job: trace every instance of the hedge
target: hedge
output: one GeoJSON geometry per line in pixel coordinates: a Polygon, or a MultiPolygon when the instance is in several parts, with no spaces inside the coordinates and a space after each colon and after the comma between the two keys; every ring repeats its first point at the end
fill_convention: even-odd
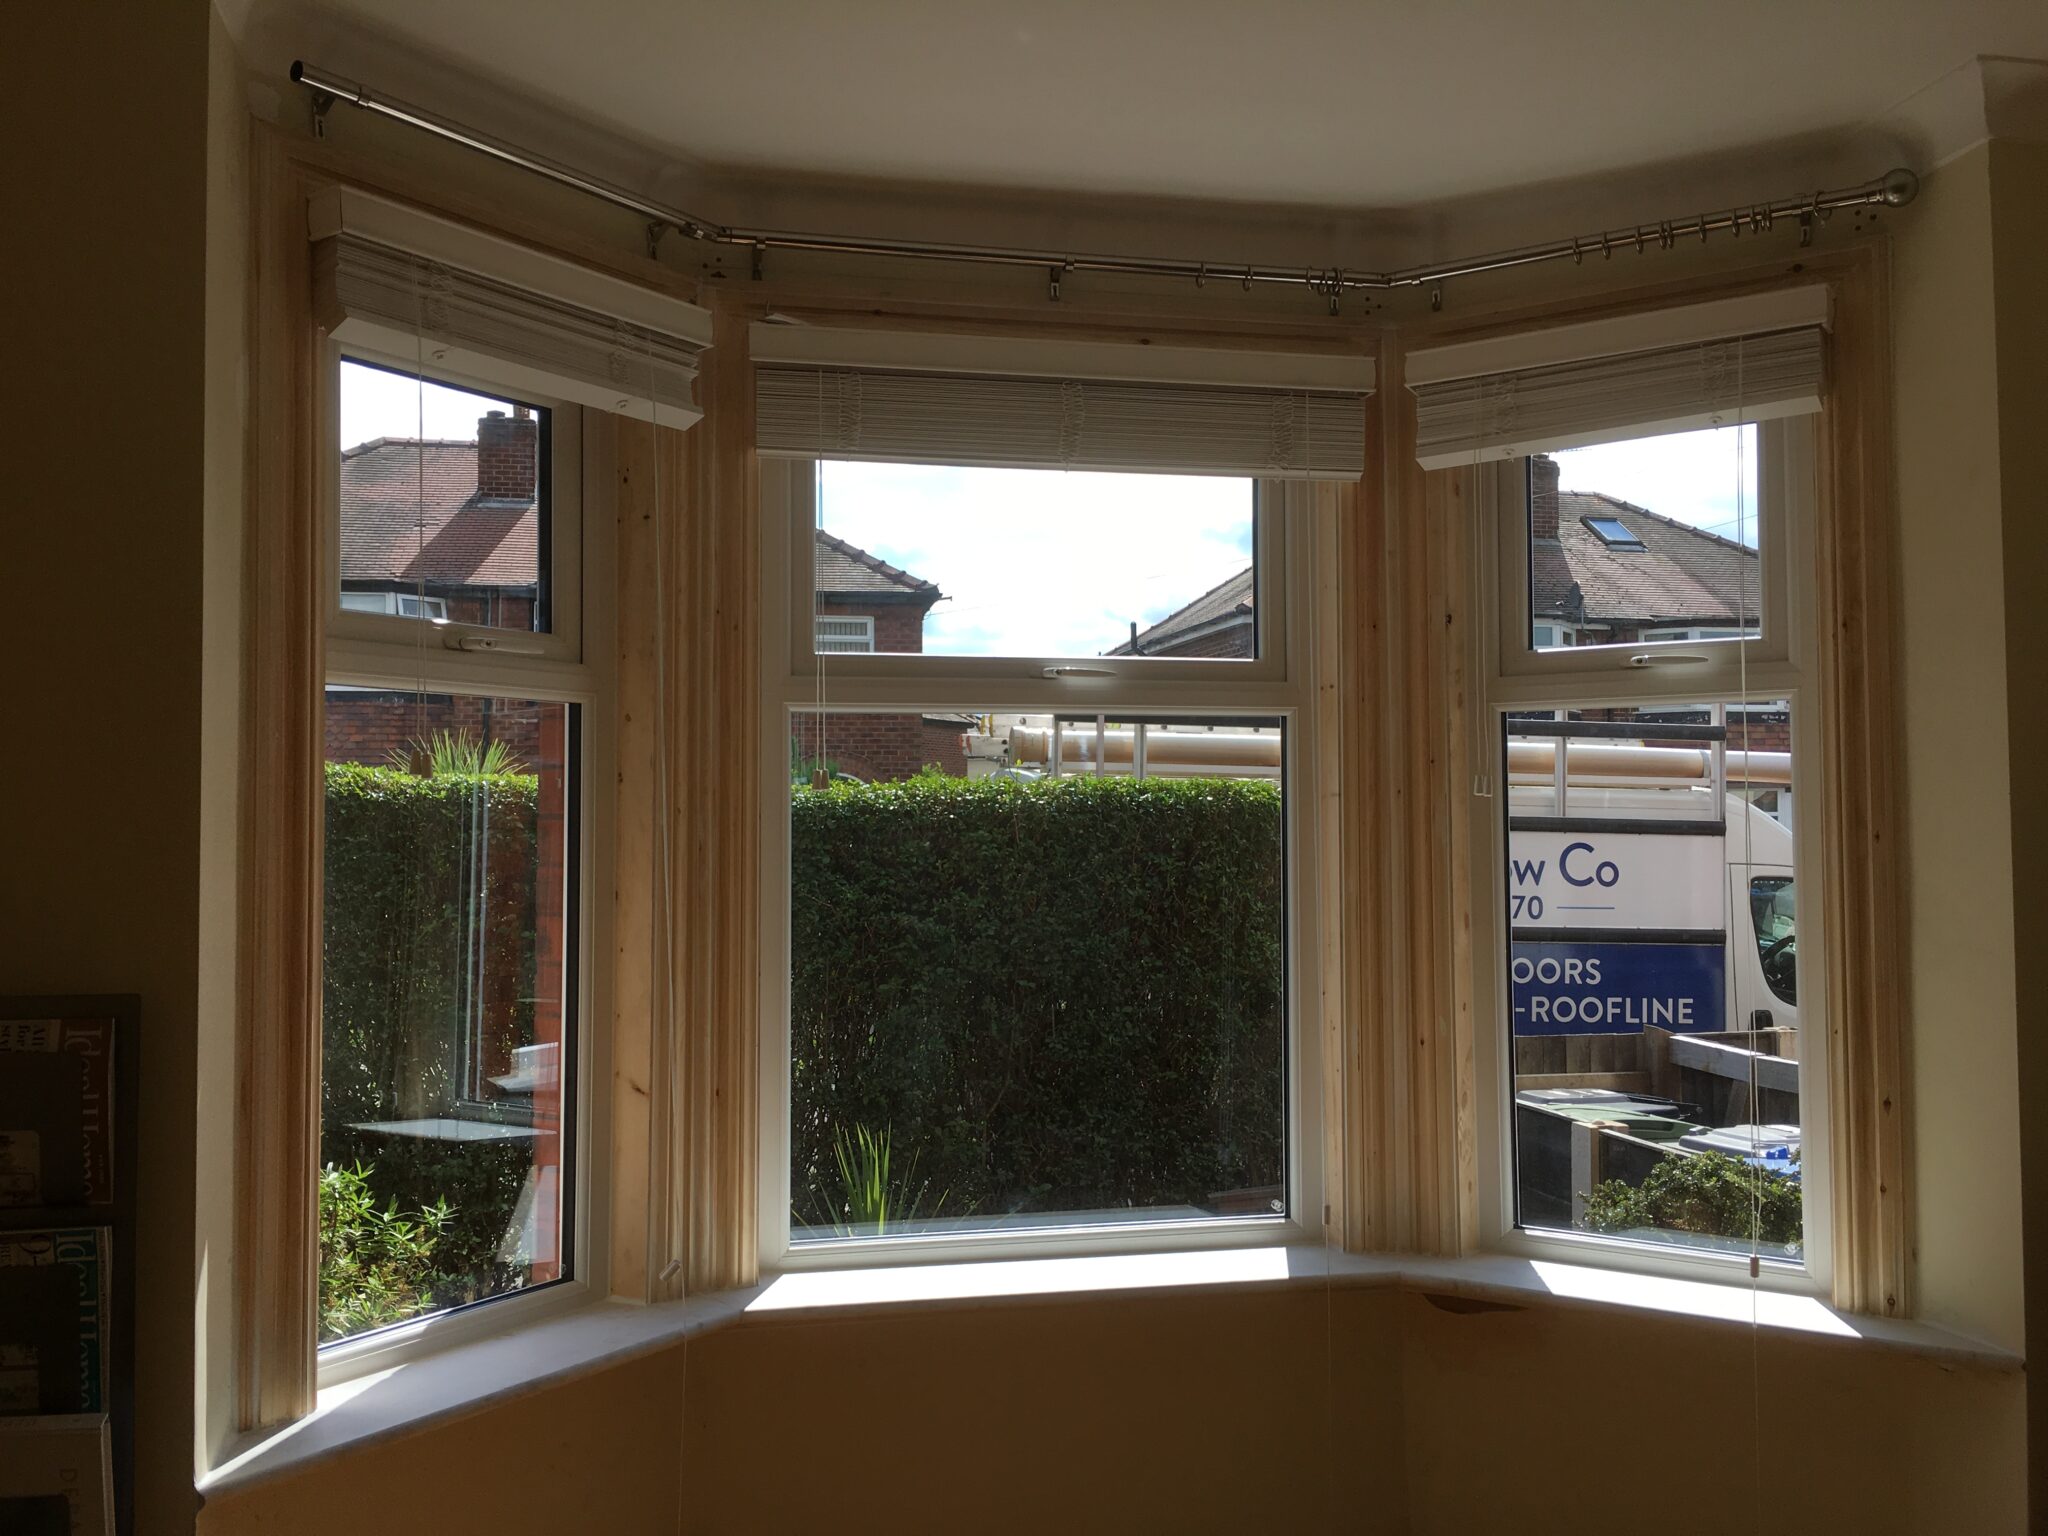
{"type": "Polygon", "coordinates": [[[325,927],[323,986],[322,1159],[345,1168],[361,1161],[376,1199],[411,1211],[445,1198],[453,1211],[437,1250],[437,1305],[494,1293],[519,1282],[520,1271],[497,1258],[533,1156],[528,1141],[452,1143],[359,1132],[356,1123],[453,1114],[463,1096],[461,1042],[478,1037],[490,1061],[508,1060],[511,1047],[532,1043],[535,960],[538,778],[516,773],[416,775],[393,768],[330,762],[326,774],[325,927]]]}
{"type": "MultiPolygon", "coordinates": [[[[792,790],[792,1206],[800,1225],[846,1218],[833,1136],[888,1133],[906,1212],[957,1217],[1168,1206],[1212,1207],[1227,1192],[1277,1195],[1284,1176],[1284,858],[1279,788],[1261,781],[1072,778],[1031,783],[924,776],[906,782],[792,790]]],[[[393,769],[339,763],[328,767],[323,1159],[365,1165],[375,1198],[411,1211],[446,1198],[453,1215],[436,1252],[438,1304],[507,1288],[519,1275],[497,1259],[530,1161],[526,1143],[444,1143],[359,1133],[352,1123],[457,1112],[469,908],[481,902],[483,1028],[499,1051],[532,1039],[537,780],[522,774],[416,776],[393,769]]]]}
{"type": "Polygon", "coordinates": [[[892,1135],[894,1169],[917,1168],[901,1203],[949,1217],[1187,1205],[1209,1208],[1226,1191],[1280,1191],[1284,1140],[1284,848],[1279,787],[1263,781],[1070,778],[1034,782],[950,779],[930,773],[904,782],[792,790],[792,1220],[824,1226],[846,1218],[833,1134],[863,1128],[892,1135]]]}

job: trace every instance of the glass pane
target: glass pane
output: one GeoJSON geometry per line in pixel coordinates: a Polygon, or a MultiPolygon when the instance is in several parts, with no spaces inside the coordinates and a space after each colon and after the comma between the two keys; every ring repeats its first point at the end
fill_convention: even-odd
{"type": "Polygon", "coordinates": [[[1284,730],[1274,719],[1153,720],[799,711],[791,716],[791,1217],[793,1241],[1273,1216],[1286,1212],[1284,730]]]}
{"type": "Polygon", "coordinates": [[[1796,1259],[1801,1249],[1799,1035],[1793,930],[1794,855],[1789,714],[1782,703],[1567,711],[1565,718],[1509,718],[1504,725],[1508,792],[1507,955],[1518,1219],[1526,1227],[1588,1231],[1637,1240],[1796,1259]]]}
{"type": "Polygon", "coordinates": [[[1586,645],[1680,643],[1759,634],[1760,600],[1756,427],[1740,426],[1648,437],[1535,456],[1528,460],[1531,648],[1539,651],[1586,645]]]}
{"type": "Polygon", "coordinates": [[[1229,478],[947,467],[826,461],[820,464],[815,569],[816,615],[870,619],[874,651],[959,656],[1080,657],[1123,655],[1248,659],[1256,653],[1254,548],[1255,482],[1229,478]]]}
{"type": "Polygon", "coordinates": [[[329,687],[326,696],[326,787],[324,919],[320,1336],[323,1342],[566,1276],[570,1040],[573,835],[569,809],[574,707],[528,700],[329,687]]]}
{"type": "Polygon", "coordinates": [[[549,630],[549,414],[547,408],[489,396],[346,358],[340,364],[339,583],[342,609],[529,632],[549,630]]]}

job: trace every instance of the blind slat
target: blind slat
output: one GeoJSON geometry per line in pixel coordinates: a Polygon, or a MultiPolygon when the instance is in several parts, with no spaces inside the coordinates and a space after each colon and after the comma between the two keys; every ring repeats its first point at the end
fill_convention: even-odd
{"type": "Polygon", "coordinates": [[[1771,419],[1820,410],[1825,351],[1821,328],[1804,328],[1415,385],[1418,419],[1418,461],[1429,469],[1657,434],[1771,419]]]}
{"type": "Polygon", "coordinates": [[[1059,379],[762,364],[756,371],[757,446],[763,455],[975,466],[1354,479],[1364,472],[1364,393],[1194,386],[1095,379],[1059,379]]]}
{"type": "Polygon", "coordinates": [[[609,411],[658,416],[667,424],[684,425],[702,417],[692,398],[702,344],[343,231],[320,242],[316,252],[316,279],[328,328],[339,340],[374,346],[400,357],[411,356],[418,338],[427,342],[429,360],[449,370],[477,373],[609,411]]]}

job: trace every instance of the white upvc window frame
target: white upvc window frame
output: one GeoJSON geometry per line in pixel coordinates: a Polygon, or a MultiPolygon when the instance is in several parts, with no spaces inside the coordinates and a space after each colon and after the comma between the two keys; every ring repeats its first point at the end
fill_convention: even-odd
{"type": "Polygon", "coordinates": [[[323,413],[325,496],[329,586],[327,601],[330,662],[336,650],[366,660],[389,651],[392,646],[442,648],[454,654],[493,654],[568,665],[555,675],[567,680],[583,659],[582,614],[585,555],[583,533],[583,406],[494,379],[479,370],[451,370],[355,344],[345,345],[329,340],[323,375],[329,395],[323,413]],[[417,374],[434,382],[547,409],[549,486],[543,509],[548,520],[546,544],[550,559],[548,632],[530,632],[401,615],[344,609],[341,601],[339,496],[340,447],[338,436],[338,369],[344,360],[357,361],[401,374],[417,374]]]}
{"type": "Polygon", "coordinates": [[[1314,848],[1314,702],[1311,684],[1312,484],[1290,480],[1258,480],[1255,532],[1257,659],[1248,661],[1149,657],[955,657],[884,653],[827,653],[822,700],[827,711],[1258,716],[1282,718],[1287,732],[1282,787],[1288,853],[1287,1014],[1287,1212],[1283,1215],[1064,1227],[913,1238],[858,1238],[795,1246],[790,1243],[789,1031],[790,919],[789,723],[792,715],[821,705],[818,659],[812,648],[813,542],[817,518],[818,461],[763,457],[759,463],[762,534],[761,882],[759,1225],[763,1274],[921,1263],[1235,1247],[1322,1240],[1322,1152],[1314,848]]]}
{"type": "MultiPolygon", "coordinates": [[[[545,636],[342,610],[338,578],[330,584],[326,685],[539,700],[577,706],[581,753],[570,774],[577,818],[575,993],[564,1000],[571,1013],[571,1112],[569,1237],[564,1278],[321,1345],[316,1359],[321,1391],[453,1344],[521,1327],[608,1295],[609,987],[610,918],[615,650],[611,603],[584,604],[583,591],[612,591],[615,564],[607,488],[612,484],[608,453],[585,454],[584,406],[545,398],[477,373],[453,374],[437,368],[424,373],[429,379],[549,407],[553,573],[551,633],[545,636]],[[466,636],[492,643],[477,649],[456,648],[466,636]]],[[[391,362],[329,343],[318,383],[318,459],[331,570],[339,570],[339,367],[343,356],[391,362]]]]}
{"type": "MultiPolygon", "coordinates": [[[[1491,512],[1499,537],[1473,541],[1474,793],[1469,797],[1476,1113],[1481,1247],[1498,1253],[1819,1296],[1831,1295],[1832,1168],[1829,1153],[1828,999],[1822,903],[1810,900],[1800,915],[1800,1062],[1804,1233],[1800,1263],[1763,1259],[1752,1276],[1746,1258],[1593,1234],[1518,1227],[1515,1206],[1513,1047],[1505,980],[1507,880],[1505,797],[1497,752],[1507,714],[1586,708],[1695,704],[1706,700],[1783,704],[1792,710],[1793,798],[1810,806],[1820,784],[1814,592],[1818,418],[1811,415],[1765,422],[1758,427],[1760,528],[1764,533],[1765,635],[1749,642],[1705,640],[1684,666],[1631,666],[1632,645],[1594,645],[1533,655],[1528,648],[1527,459],[1480,464],[1474,504],[1491,512]]],[[[1796,879],[1815,889],[1822,864],[1820,817],[1807,815],[1793,822],[1796,879]]]]}

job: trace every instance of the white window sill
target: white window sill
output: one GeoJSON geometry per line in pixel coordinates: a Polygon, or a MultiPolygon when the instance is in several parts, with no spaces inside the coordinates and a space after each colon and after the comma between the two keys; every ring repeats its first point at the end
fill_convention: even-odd
{"type": "Polygon", "coordinates": [[[631,1358],[730,1323],[984,1306],[1197,1288],[1380,1287],[1519,1308],[1546,1305],[1608,1312],[1633,1311],[1871,1347],[2000,1371],[2020,1369],[2018,1356],[1921,1323],[1844,1314],[1809,1296],[1503,1255],[1444,1260],[1411,1255],[1346,1255],[1308,1244],[1191,1252],[991,1261],[783,1274],[754,1287],[654,1307],[598,1301],[572,1313],[465,1343],[324,1389],[312,1416],[279,1430],[247,1437],[199,1483],[207,1496],[260,1482],[343,1452],[631,1358]]]}

